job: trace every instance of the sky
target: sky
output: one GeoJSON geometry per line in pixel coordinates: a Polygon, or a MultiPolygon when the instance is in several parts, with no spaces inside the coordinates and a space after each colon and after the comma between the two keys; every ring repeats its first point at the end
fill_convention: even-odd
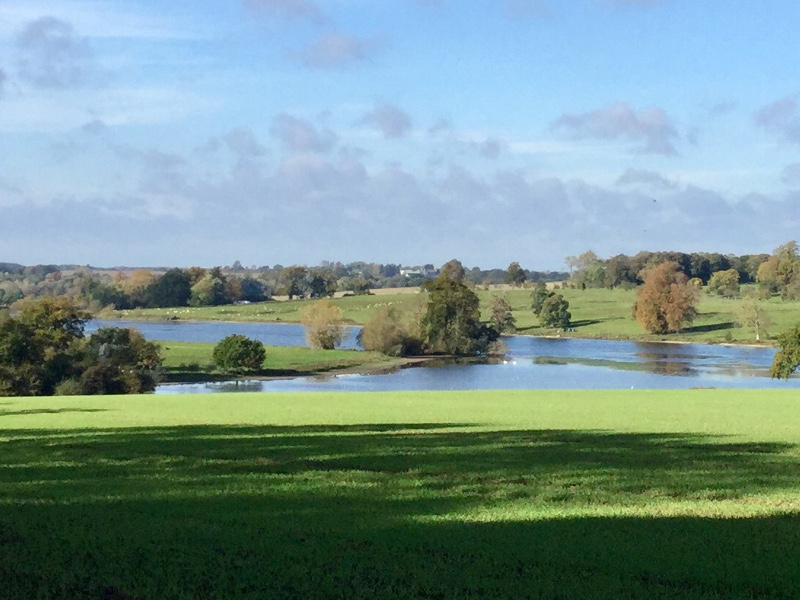
{"type": "Polygon", "coordinates": [[[740,254],[768,252],[799,235],[800,219],[800,2],[789,0],[260,0],[1,0],[0,5],[0,262],[148,266],[316,264],[326,260],[438,265],[457,257],[468,267],[505,268],[512,260],[531,270],[564,269],[564,257],[592,250],[602,257],[645,250],[707,251],[740,254]]]}

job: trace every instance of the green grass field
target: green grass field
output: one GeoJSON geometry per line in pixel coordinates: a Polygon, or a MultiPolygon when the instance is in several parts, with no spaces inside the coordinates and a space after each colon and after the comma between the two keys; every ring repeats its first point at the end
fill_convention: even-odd
{"type": "Polygon", "coordinates": [[[267,394],[0,399],[0,598],[49,598],[594,598],[767,598],[800,598],[800,399],[796,391],[696,390],[692,391],[494,391],[445,393],[267,394]]]}
{"type": "MultiPolygon", "coordinates": [[[[570,303],[574,332],[558,332],[561,336],[589,337],[611,339],[633,339],[645,341],[669,340],[708,343],[754,343],[754,331],[737,326],[736,315],[742,300],[718,298],[702,292],[698,319],[681,334],[664,336],[645,333],[632,317],[631,308],[636,296],[633,290],[611,290],[601,289],[579,290],[558,290],[570,303]]],[[[309,301],[297,300],[284,302],[270,302],[238,306],[166,309],[140,309],[113,313],[120,318],[145,319],[226,320],[230,321],[299,322],[309,301]]],[[[334,300],[348,322],[363,325],[378,308],[392,305],[402,310],[413,310],[420,300],[419,294],[401,294],[347,297],[334,300]]],[[[517,289],[503,292],[477,291],[482,303],[484,320],[489,318],[491,297],[495,294],[503,294],[512,306],[520,334],[549,335],[557,332],[539,326],[538,321],[530,309],[530,289],[517,289]]],[[[763,305],[773,323],[767,334],[774,336],[794,326],[800,319],[800,302],[782,302],[777,296],[763,305]]],[[[762,333],[762,342],[766,336],[762,333]]]]}
{"type": "MultiPolygon", "coordinates": [[[[365,352],[353,350],[324,350],[315,348],[284,346],[265,346],[266,356],[260,376],[290,375],[295,376],[355,369],[368,369],[394,366],[402,362],[377,352],[365,352]]],[[[160,344],[167,381],[177,381],[208,380],[210,376],[218,375],[230,379],[229,375],[215,373],[212,355],[215,344],[209,343],[165,341],[160,344]]]]}

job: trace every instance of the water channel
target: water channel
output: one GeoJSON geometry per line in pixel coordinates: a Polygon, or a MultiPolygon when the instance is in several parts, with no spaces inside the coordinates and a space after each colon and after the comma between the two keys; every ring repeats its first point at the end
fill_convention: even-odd
{"type": "MultiPolygon", "coordinates": [[[[684,389],[696,387],[757,388],[800,388],[800,376],[784,381],[770,379],[768,372],[776,349],[739,346],[635,342],[606,340],[558,339],[513,336],[503,338],[509,350],[504,360],[487,363],[443,361],[420,367],[398,369],[385,374],[345,374],[274,380],[160,385],[156,394],[193,393],[228,391],[367,391],[416,390],[527,389],[684,389]]],[[[304,329],[296,324],[196,322],[158,322],[94,321],[87,328],[88,333],[100,326],[135,327],[148,339],[160,341],[217,342],[229,334],[238,333],[259,340],[268,345],[305,346],[304,329]]],[[[357,328],[351,328],[343,348],[356,348],[357,328]]]]}

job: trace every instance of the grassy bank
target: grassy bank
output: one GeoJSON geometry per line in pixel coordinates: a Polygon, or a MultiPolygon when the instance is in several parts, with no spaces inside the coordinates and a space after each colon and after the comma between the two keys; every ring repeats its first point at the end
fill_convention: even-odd
{"type": "Polygon", "coordinates": [[[796,392],[728,390],[690,391],[564,391],[204,395],[0,400],[0,582],[3,598],[499,598],[794,598],[800,596],[800,416],[796,392]]]}
{"type": "MultiPolygon", "coordinates": [[[[721,298],[702,293],[698,318],[681,333],[666,336],[647,334],[632,317],[631,308],[636,296],[635,291],[598,289],[590,290],[558,290],[570,303],[574,331],[566,333],[540,327],[537,319],[530,309],[530,289],[513,289],[502,293],[478,290],[484,319],[489,319],[491,298],[497,294],[503,295],[512,306],[519,333],[533,335],[553,335],[613,339],[692,341],[700,343],[755,343],[753,330],[737,326],[737,312],[742,300],[721,298]]],[[[310,301],[304,300],[275,301],[246,305],[214,307],[165,309],[139,309],[112,313],[118,318],[140,320],[163,320],[167,319],[269,322],[300,322],[303,311],[310,301]]],[[[342,309],[345,318],[349,323],[363,325],[378,308],[392,305],[401,310],[414,310],[422,299],[419,294],[402,293],[338,298],[333,302],[342,309]]],[[[792,327],[800,318],[800,302],[782,302],[777,296],[763,305],[773,324],[766,333],[774,336],[792,327]]],[[[762,331],[762,343],[768,343],[767,336],[762,331]]]]}
{"type": "MultiPolygon", "coordinates": [[[[351,350],[326,350],[303,347],[265,346],[266,356],[262,371],[256,374],[263,377],[276,376],[294,376],[360,369],[372,369],[392,366],[403,362],[376,352],[366,352],[351,350]]],[[[213,379],[217,377],[229,379],[230,376],[216,371],[212,356],[215,343],[181,342],[169,341],[160,343],[166,381],[189,381],[213,379]]]]}

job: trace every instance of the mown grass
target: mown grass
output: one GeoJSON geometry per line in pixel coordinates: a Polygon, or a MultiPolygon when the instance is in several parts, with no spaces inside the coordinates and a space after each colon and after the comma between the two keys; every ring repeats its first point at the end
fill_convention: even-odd
{"type": "Polygon", "coordinates": [[[164,397],[160,396],[0,400],[0,596],[7,598],[709,598],[797,598],[800,594],[800,413],[794,391],[698,390],[689,392],[658,391],[256,394],[164,397]]]}
{"type": "MultiPolygon", "coordinates": [[[[691,341],[702,343],[756,343],[753,329],[739,327],[737,323],[737,312],[741,304],[741,299],[726,299],[701,293],[698,318],[680,334],[654,335],[646,333],[632,316],[631,308],[636,298],[636,291],[618,289],[558,290],[570,303],[574,331],[568,333],[540,327],[538,319],[530,309],[530,289],[514,289],[502,292],[492,292],[478,289],[484,319],[489,319],[492,295],[503,295],[511,304],[519,333],[536,335],[554,335],[615,339],[691,341]]],[[[131,311],[116,311],[115,316],[127,319],[167,319],[282,322],[300,322],[303,311],[310,301],[296,300],[283,302],[270,302],[237,306],[169,309],[142,309],[131,311]]],[[[401,310],[414,310],[422,299],[418,294],[402,294],[346,297],[335,299],[334,303],[342,309],[345,318],[349,323],[363,325],[381,307],[394,306],[401,310]]],[[[776,297],[762,305],[773,323],[766,334],[762,331],[762,343],[769,343],[768,339],[794,326],[800,318],[800,302],[783,302],[776,297]]]]}
{"type": "MultiPolygon", "coordinates": [[[[324,350],[315,348],[284,346],[265,346],[266,356],[261,371],[255,374],[261,376],[292,375],[304,375],[363,368],[388,367],[400,362],[377,352],[364,352],[353,350],[324,350]]],[[[218,371],[213,361],[214,343],[165,341],[159,343],[167,381],[180,381],[207,380],[209,375],[230,378],[230,375],[218,371]]]]}

